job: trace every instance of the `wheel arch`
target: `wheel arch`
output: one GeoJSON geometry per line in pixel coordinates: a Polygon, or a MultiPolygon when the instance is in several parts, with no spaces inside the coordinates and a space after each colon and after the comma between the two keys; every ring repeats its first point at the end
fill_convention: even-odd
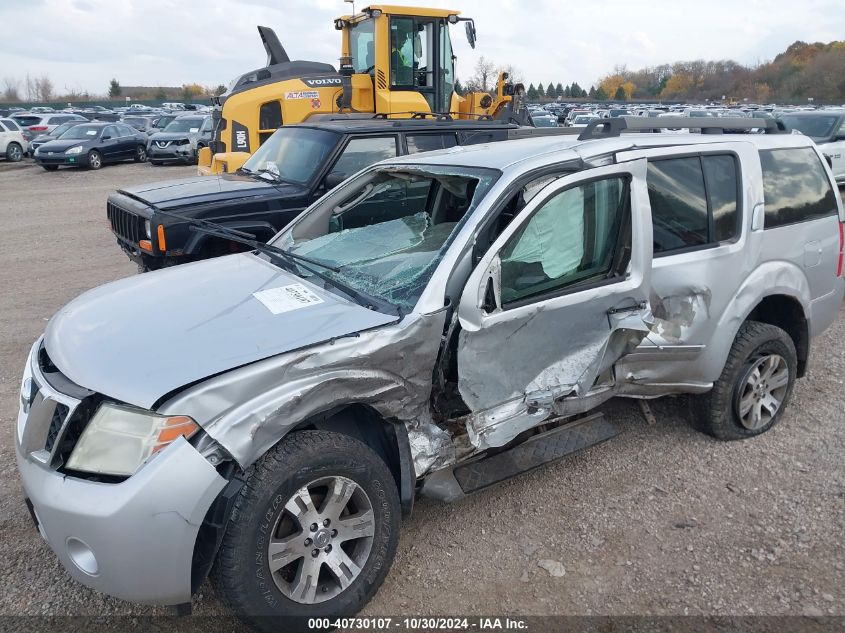
{"type": "MultiPolygon", "coordinates": [[[[199,255],[216,256],[208,252],[221,245],[228,248],[229,244],[234,243],[227,240],[198,232],[194,232],[185,245],[184,255],[199,255]]],[[[273,237],[278,232],[270,223],[255,223],[249,224],[241,222],[232,223],[222,222],[217,222],[222,226],[245,232],[254,234],[258,241],[267,241],[273,237]]],[[[250,247],[244,247],[240,250],[248,249],[250,247]]],[[[217,255],[225,253],[218,252],[217,255]]]]}
{"type": "Polygon", "coordinates": [[[413,507],[416,479],[406,426],[398,420],[388,420],[371,407],[356,403],[340,406],[312,416],[293,427],[287,434],[303,430],[317,430],[333,432],[349,436],[362,442],[379,455],[385,461],[393,476],[399,493],[403,519],[409,517],[413,507]]]}
{"type": "Polygon", "coordinates": [[[785,331],[791,338],[795,347],[798,361],[797,377],[801,378],[806,375],[809,353],[809,321],[802,305],[794,296],[783,294],[771,294],[763,297],[746,316],[745,321],[756,321],[776,326],[785,331]]]}

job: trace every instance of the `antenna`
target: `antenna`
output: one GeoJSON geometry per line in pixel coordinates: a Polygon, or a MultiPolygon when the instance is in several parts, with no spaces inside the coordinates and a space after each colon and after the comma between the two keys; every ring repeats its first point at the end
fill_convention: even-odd
{"type": "Polygon", "coordinates": [[[354,17],[355,13],[355,0],[345,0],[343,1],[352,5],[352,14],[354,17]]]}

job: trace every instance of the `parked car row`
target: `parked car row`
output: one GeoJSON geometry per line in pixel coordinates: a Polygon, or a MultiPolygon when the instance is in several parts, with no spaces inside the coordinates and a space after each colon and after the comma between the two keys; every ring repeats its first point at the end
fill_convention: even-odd
{"type": "MultiPolygon", "coordinates": [[[[198,150],[210,143],[212,119],[206,115],[186,114],[179,116],[161,116],[154,124],[150,119],[140,118],[150,124],[149,132],[132,125],[135,117],[128,117],[116,122],[81,122],[75,119],[59,124],[28,142],[19,130],[20,139],[11,140],[11,150],[5,150],[8,160],[17,161],[28,151],[32,153],[34,160],[46,170],[53,171],[61,166],[82,167],[97,169],[108,163],[132,160],[139,162],[149,161],[153,164],[180,163],[189,164],[196,161],[198,150]]],[[[17,126],[15,119],[3,119],[5,126],[17,126]]]]}

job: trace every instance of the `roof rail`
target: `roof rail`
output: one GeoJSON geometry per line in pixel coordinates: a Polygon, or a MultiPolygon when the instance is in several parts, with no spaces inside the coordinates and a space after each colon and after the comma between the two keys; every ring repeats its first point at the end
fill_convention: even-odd
{"type": "Polygon", "coordinates": [[[743,117],[658,117],[654,118],[629,116],[592,120],[577,138],[583,140],[617,137],[624,131],[641,132],[655,132],[666,129],[698,129],[703,134],[716,134],[742,132],[747,132],[753,129],[764,129],[766,134],[786,133],[786,128],[782,121],[774,119],[763,119],[743,117]]]}

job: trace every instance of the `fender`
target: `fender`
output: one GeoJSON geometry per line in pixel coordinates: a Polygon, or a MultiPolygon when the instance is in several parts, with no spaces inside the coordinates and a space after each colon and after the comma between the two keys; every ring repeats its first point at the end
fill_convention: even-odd
{"type": "Polygon", "coordinates": [[[430,424],[430,399],[433,368],[438,354],[445,318],[445,311],[429,315],[409,314],[398,322],[289,352],[243,366],[182,388],[154,409],[163,412],[178,411],[195,419],[212,438],[243,468],[247,468],[297,426],[333,409],[362,405],[368,406],[383,419],[403,424],[409,430],[416,430],[430,424]]]}

